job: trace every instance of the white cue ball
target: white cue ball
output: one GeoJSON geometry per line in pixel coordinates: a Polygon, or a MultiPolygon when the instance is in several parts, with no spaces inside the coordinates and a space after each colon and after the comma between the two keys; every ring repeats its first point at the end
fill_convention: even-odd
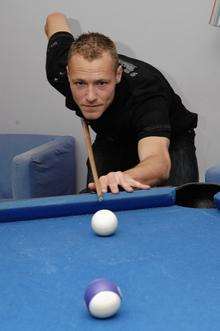
{"type": "Polygon", "coordinates": [[[90,302],[89,306],[89,310],[92,316],[96,317],[97,318],[107,318],[112,316],[116,314],[120,308],[121,304],[121,299],[119,295],[111,291],[104,291],[95,295],[90,302]]]}
{"type": "Polygon", "coordinates": [[[94,232],[99,235],[102,236],[108,236],[113,234],[116,230],[118,225],[118,221],[116,216],[112,211],[105,209],[104,209],[96,212],[93,216],[91,222],[91,226],[94,232]]]}

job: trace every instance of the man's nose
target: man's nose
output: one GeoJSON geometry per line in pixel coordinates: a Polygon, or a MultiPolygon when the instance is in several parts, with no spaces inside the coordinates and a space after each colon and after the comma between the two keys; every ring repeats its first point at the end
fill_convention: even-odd
{"type": "Polygon", "coordinates": [[[95,101],[97,97],[96,98],[96,93],[94,88],[93,86],[89,86],[88,89],[86,97],[89,102],[91,103],[95,101]]]}

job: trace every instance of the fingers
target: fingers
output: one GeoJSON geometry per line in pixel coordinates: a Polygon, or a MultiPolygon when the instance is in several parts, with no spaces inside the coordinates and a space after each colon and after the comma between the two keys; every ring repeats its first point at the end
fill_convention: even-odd
{"type": "Polygon", "coordinates": [[[102,176],[98,179],[100,179],[101,189],[102,187],[102,192],[105,193],[108,191],[108,185],[106,176],[102,176]]]}
{"type": "MultiPolygon", "coordinates": [[[[133,179],[127,174],[124,173],[120,171],[116,171],[118,172],[111,172],[106,175],[99,178],[103,194],[104,193],[105,193],[109,190],[113,193],[115,194],[119,192],[119,187],[122,187],[125,191],[129,192],[133,192],[135,188],[142,189],[149,189],[150,187],[149,185],[143,184],[133,179]]],[[[96,188],[95,183],[89,183],[88,186],[91,190],[96,190],[96,188]]]]}
{"type": "Polygon", "coordinates": [[[118,179],[119,183],[120,181],[120,185],[125,191],[129,192],[133,192],[134,190],[132,186],[125,178],[125,176],[121,176],[121,174],[119,173],[117,173],[118,179]]]}
{"type": "Polygon", "coordinates": [[[119,180],[118,181],[119,184],[125,191],[130,192],[134,191],[134,188],[143,189],[149,189],[150,187],[149,185],[143,184],[131,178],[129,175],[122,172],[117,172],[119,180]]]}
{"type": "Polygon", "coordinates": [[[113,193],[117,193],[119,192],[119,188],[118,185],[120,184],[119,179],[117,175],[117,172],[111,172],[106,176],[104,177],[107,177],[107,181],[108,187],[109,187],[111,192],[113,193]]]}
{"type": "Polygon", "coordinates": [[[92,182],[88,184],[88,188],[91,190],[96,190],[96,188],[95,183],[92,182]]]}
{"type": "Polygon", "coordinates": [[[151,187],[149,185],[143,184],[139,182],[134,180],[134,181],[132,186],[139,189],[148,189],[151,187]]]}
{"type": "MultiPolygon", "coordinates": [[[[99,178],[101,186],[102,192],[105,193],[108,191],[108,187],[107,182],[105,177],[107,176],[103,176],[99,178]]],[[[88,184],[88,188],[91,190],[96,191],[96,186],[94,182],[92,182],[88,184]]]]}

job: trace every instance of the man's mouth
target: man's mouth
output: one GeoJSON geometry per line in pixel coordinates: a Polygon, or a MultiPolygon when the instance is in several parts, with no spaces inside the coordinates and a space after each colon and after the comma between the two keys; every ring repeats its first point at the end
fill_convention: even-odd
{"type": "Polygon", "coordinates": [[[83,105],[83,107],[90,108],[94,108],[102,106],[103,105],[98,104],[100,105],[83,105]]]}

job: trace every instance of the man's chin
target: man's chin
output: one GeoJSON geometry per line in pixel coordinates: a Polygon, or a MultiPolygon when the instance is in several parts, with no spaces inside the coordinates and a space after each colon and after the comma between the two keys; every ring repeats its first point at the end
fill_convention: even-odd
{"type": "Polygon", "coordinates": [[[91,120],[95,120],[101,117],[103,113],[104,112],[90,112],[82,111],[83,114],[86,119],[91,120]]]}

